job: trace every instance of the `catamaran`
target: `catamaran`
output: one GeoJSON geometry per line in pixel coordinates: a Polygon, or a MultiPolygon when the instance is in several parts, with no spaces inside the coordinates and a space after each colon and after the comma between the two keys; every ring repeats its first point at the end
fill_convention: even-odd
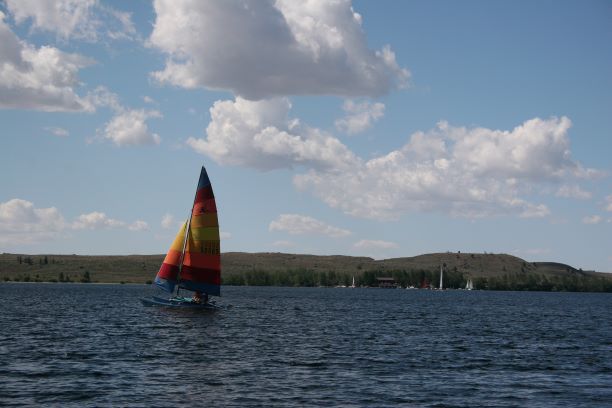
{"type": "Polygon", "coordinates": [[[169,298],[154,296],[140,300],[146,306],[162,306],[213,309],[219,308],[214,301],[208,302],[208,296],[220,296],[221,273],[220,262],[220,241],[217,209],[212,187],[206,169],[202,167],[190,216],[182,225],[173,242],[155,278],[154,285],[170,294],[169,298]],[[196,293],[193,297],[179,296],[182,289],[196,293]]]}

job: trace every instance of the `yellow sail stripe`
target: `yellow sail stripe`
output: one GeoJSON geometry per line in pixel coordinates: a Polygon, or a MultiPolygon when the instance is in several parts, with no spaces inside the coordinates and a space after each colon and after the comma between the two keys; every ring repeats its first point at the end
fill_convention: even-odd
{"type": "Polygon", "coordinates": [[[196,241],[189,238],[187,245],[186,252],[195,253],[200,253],[212,255],[220,255],[220,241],[218,240],[196,241]]]}
{"type": "Polygon", "coordinates": [[[210,227],[218,227],[218,221],[216,213],[205,213],[193,216],[191,222],[191,228],[210,227]]]}
{"type": "Polygon", "coordinates": [[[170,248],[170,250],[172,250],[182,252],[184,239],[184,236],[186,225],[187,224],[183,223],[172,244],[170,248]]]}
{"type": "Polygon", "coordinates": [[[192,239],[195,241],[219,241],[220,237],[219,236],[219,227],[200,227],[198,228],[191,228],[190,235],[190,240],[192,239]]]}

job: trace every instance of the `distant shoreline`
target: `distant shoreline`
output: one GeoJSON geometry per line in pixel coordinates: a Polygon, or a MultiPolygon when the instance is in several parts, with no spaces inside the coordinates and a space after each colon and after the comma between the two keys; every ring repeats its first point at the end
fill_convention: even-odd
{"type": "MultiPolygon", "coordinates": [[[[280,253],[253,253],[230,252],[222,254],[222,285],[235,286],[294,286],[317,287],[350,286],[354,277],[358,286],[377,286],[376,279],[382,277],[392,277],[398,286],[438,287],[440,266],[444,269],[444,287],[454,289],[465,288],[467,281],[472,279],[475,289],[504,290],[590,291],[600,292],[612,291],[612,274],[581,270],[565,264],[554,262],[530,262],[511,255],[482,253],[434,253],[411,257],[376,260],[366,257],[305,255],[280,253]]],[[[44,254],[40,255],[10,254],[0,254],[0,282],[40,282],[144,284],[152,282],[163,260],[165,255],[117,255],[97,256],[44,254]]]]}

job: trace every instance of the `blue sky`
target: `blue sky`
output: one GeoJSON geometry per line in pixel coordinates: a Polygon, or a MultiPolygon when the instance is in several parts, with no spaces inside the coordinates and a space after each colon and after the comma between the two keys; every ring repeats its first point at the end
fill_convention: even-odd
{"type": "Polygon", "coordinates": [[[602,1],[470,2],[411,2],[173,1],[0,1],[0,251],[27,253],[128,254],[164,253],[189,211],[201,165],[208,169],[218,202],[223,251],[276,252],[359,255],[386,258],[445,251],[510,253],[531,261],[562,261],[578,268],[612,271],[612,199],[610,155],[612,148],[612,4],[602,1]]]}

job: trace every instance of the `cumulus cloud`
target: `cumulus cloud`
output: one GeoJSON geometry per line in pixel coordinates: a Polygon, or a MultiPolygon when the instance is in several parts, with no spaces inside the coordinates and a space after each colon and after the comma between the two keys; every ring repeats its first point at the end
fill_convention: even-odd
{"type": "Polygon", "coordinates": [[[197,152],[207,155],[220,164],[239,165],[264,170],[283,168],[290,168],[296,165],[303,165],[320,169],[326,169],[347,167],[358,159],[349,149],[336,138],[320,130],[301,125],[298,120],[289,118],[290,103],[287,98],[277,98],[259,101],[251,101],[238,97],[234,100],[216,101],[210,110],[211,120],[206,130],[207,135],[205,139],[188,138],[187,144],[197,152]]]}
{"type": "Polygon", "coordinates": [[[349,0],[296,2],[288,0],[266,1],[219,1],[155,0],[156,21],[148,42],[168,55],[165,68],[151,74],[157,81],[187,88],[204,88],[230,90],[235,94],[251,100],[296,94],[328,94],[348,96],[377,96],[385,93],[395,86],[405,86],[411,74],[405,69],[400,67],[389,45],[377,51],[369,50],[361,24],[361,16],[353,10],[349,0]]]}
{"type": "Polygon", "coordinates": [[[384,114],[385,105],[381,103],[375,103],[365,102],[357,103],[351,100],[346,100],[343,105],[343,109],[347,115],[344,118],[338,119],[335,123],[336,128],[341,131],[351,135],[362,132],[370,128],[374,122],[381,118],[384,114]]]}
{"type": "Polygon", "coordinates": [[[176,224],[176,222],[174,216],[168,213],[162,217],[161,224],[162,228],[167,229],[172,229],[176,224]]]}
{"type": "Polygon", "coordinates": [[[378,219],[395,219],[405,212],[435,210],[472,218],[497,215],[512,214],[522,217],[542,217],[551,213],[545,204],[530,202],[520,197],[542,183],[559,183],[569,179],[577,179],[597,176],[597,170],[584,168],[571,158],[567,133],[571,123],[567,117],[553,118],[545,120],[537,118],[529,120],[510,131],[475,128],[453,127],[443,121],[430,132],[416,132],[402,148],[364,162],[358,160],[345,169],[328,172],[312,169],[308,172],[294,177],[294,183],[300,190],[311,191],[329,205],[355,216],[378,219]]]}
{"type": "Polygon", "coordinates": [[[17,109],[27,109],[47,111],[93,111],[94,107],[84,98],[78,95],[75,90],[79,86],[78,73],[80,69],[91,64],[92,60],[76,54],[65,53],[53,47],[45,46],[38,48],[20,40],[11,30],[5,21],[5,14],[0,11],[0,108],[17,109]]]}
{"type": "Polygon", "coordinates": [[[45,130],[56,136],[61,137],[67,137],[69,134],[69,132],[65,129],[58,127],[45,127],[44,130],[45,130]]]}
{"type": "Polygon", "coordinates": [[[113,111],[114,115],[109,122],[105,124],[103,128],[97,129],[97,139],[108,140],[119,146],[156,145],[161,142],[161,137],[157,134],[150,131],[146,120],[153,118],[161,118],[162,114],[156,110],[134,109],[128,108],[123,106],[120,101],[118,95],[108,90],[107,88],[100,86],[88,94],[87,98],[90,104],[96,107],[104,107],[113,111]]]}
{"type": "Polygon", "coordinates": [[[598,215],[593,215],[591,216],[587,216],[582,219],[583,223],[588,224],[598,224],[602,222],[602,217],[598,215]]]}
{"type": "Polygon", "coordinates": [[[148,225],[149,224],[144,221],[140,220],[136,220],[135,222],[131,223],[127,228],[131,231],[144,231],[149,229],[148,225]]]}
{"type": "Polygon", "coordinates": [[[12,199],[6,202],[0,202],[0,244],[4,245],[25,244],[29,244],[45,240],[54,238],[66,227],[66,223],[63,217],[55,207],[43,208],[36,208],[32,202],[21,199],[12,199]]]}
{"type": "Polygon", "coordinates": [[[293,235],[310,234],[319,235],[323,235],[336,238],[346,237],[352,233],[348,230],[332,226],[325,223],[314,218],[307,216],[295,214],[281,214],[278,218],[270,223],[269,228],[270,231],[285,231],[293,235]]]}
{"type": "Polygon", "coordinates": [[[162,114],[157,111],[152,111],[132,109],[127,109],[119,112],[107,123],[103,130],[99,131],[102,137],[112,141],[116,146],[152,145],[156,145],[160,143],[161,139],[158,134],[150,132],[146,120],[152,118],[160,118],[162,114]]]}
{"type": "Polygon", "coordinates": [[[103,212],[94,211],[90,213],[79,215],[72,225],[72,228],[77,229],[92,229],[115,228],[126,226],[125,222],[110,218],[103,212]]]}
{"type": "Polygon", "coordinates": [[[398,245],[396,243],[387,241],[379,240],[361,240],[352,245],[356,248],[361,249],[391,249],[398,248],[398,245]]]}
{"type": "Polygon", "coordinates": [[[568,198],[572,198],[584,200],[590,199],[592,197],[592,193],[587,191],[582,190],[578,185],[563,185],[556,191],[556,196],[561,197],[568,198]]]}
{"type": "Polygon", "coordinates": [[[33,30],[55,33],[61,40],[76,39],[95,42],[101,38],[118,39],[127,39],[134,38],[136,31],[131,19],[130,13],[119,11],[105,5],[101,5],[98,0],[56,0],[50,1],[28,0],[6,0],[6,5],[9,11],[13,16],[17,24],[21,24],[29,20],[33,30]]]}
{"type": "Polygon", "coordinates": [[[606,200],[605,209],[607,211],[612,211],[612,195],[608,195],[605,200],[606,200]]]}
{"type": "Polygon", "coordinates": [[[31,244],[43,241],[54,239],[71,230],[126,228],[131,231],[142,231],[148,229],[148,225],[145,221],[137,220],[129,224],[125,222],[108,217],[105,213],[96,211],[76,217],[73,222],[67,222],[58,209],[54,207],[44,208],[37,208],[32,202],[16,198],[5,202],[0,202],[0,245],[31,244]]]}

